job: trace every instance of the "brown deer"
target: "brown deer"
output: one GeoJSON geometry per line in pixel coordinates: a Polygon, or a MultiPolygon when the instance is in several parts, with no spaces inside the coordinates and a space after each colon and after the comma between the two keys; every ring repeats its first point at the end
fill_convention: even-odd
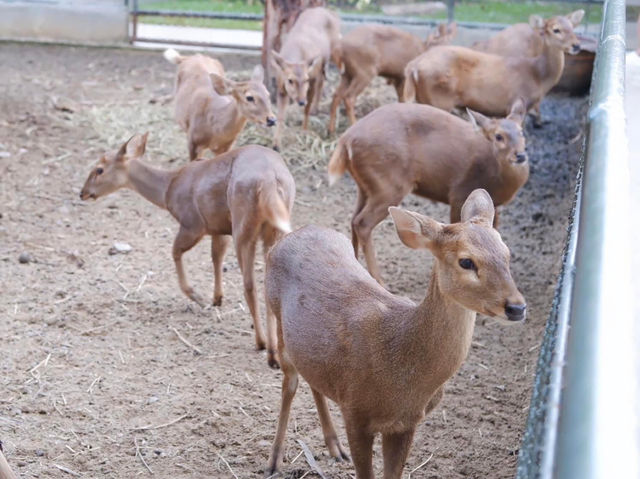
{"type": "Polygon", "coordinates": [[[541,124],[539,109],[540,101],[559,80],[564,69],[564,53],[576,54],[581,47],[573,31],[572,22],[565,16],[551,18],[540,25],[543,32],[543,52],[535,57],[508,57],[480,52],[465,47],[443,46],[434,47],[408,63],[405,72],[404,100],[429,104],[450,112],[457,107],[467,107],[490,116],[504,116],[518,97],[524,98],[528,111],[532,109],[537,125],[541,124]]]}
{"type": "Polygon", "coordinates": [[[339,104],[343,102],[351,125],[356,122],[355,103],[358,96],[370,83],[378,75],[383,77],[395,87],[399,100],[402,99],[404,80],[404,70],[408,62],[432,46],[449,43],[456,34],[457,26],[453,23],[450,25],[440,24],[436,33],[430,33],[425,41],[412,34],[391,26],[381,25],[366,25],[353,29],[340,41],[339,58],[341,69],[341,79],[333,98],[330,111],[329,133],[335,133],[339,104]]]}
{"type": "MultiPolygon", "coordinates": [[[[504,56],[525,57],[535,57],[542,53],[544,45],[544,32],[542,29],[545,23],[544,19],[537,15],[531,15],[528,23],[522,23],[511,25],[490,38],[483,41],[475,42],[471,48],[480,51],[504,56]]],[[[565,16],[572,24],[574,29],[580,24],[585,14],[584,10],[580,9],[565,16]]]]}
{"type": "MultiPolygon", "coordinates": [[[[213,304],[217,306],[222,303],[222,261],[232,236],[244,282],[244,293],[253,321],[257,349],[265,349],[265,339],[259,318],[258,304],[254,282],[254,261],[257,240],[261,238],[265,253],[282,234],[290,231],[290,216],[295,194],[294,180],[281,157],[270,149],[255,145],[246,146],[232,150],[215,158],[193,162],[177,170],[169,171],[157,169],[140,160],[144,154],[148,134],[134,136],[122,145],[118,151],[104,155],[90,173],[80,193],[81,200],[100,198],[123,188],[132,189],[154,204],[168,211],[181,225],[173,244],[173,257],[181,290],[188,297],[203,307],[205,301],[188,284],[182,264],[182,255],[193,247],[206,235],[212,236],[211,251],[215,278],[213,304]]],[[[267,307],[267,341],[269,365],[276,368],[274,319],[267,307]]]]}
{"type": "Polygon", "coordinates": [[[376,282],[353,256],[348,239],[333,230],[308,226],[286,236],[271,251],[268,257],[266,279],[267,299],[277,319],[278,345],[283,374],[281,409],[275,438],[265,476],[269,476],[281,469],[285,436],[292,401],[297,389],[299,373],[311,387],[329,454],[338,460],[349,458],[338,440],[325,399],[332,399],[341,408],[357,479],[373,479],[372,448],[375,435],[381,432],[385,479],[400,479],[417,424],[442,400],[445,382],[456,373],[466,357],[471,343],[476,313],[516,321],[525,320],[526,305],[511,276],[509,251],[492,225],[494,210],[492,199],[485,190],[474,190],[463,205],[460,223],[445,225],[425,216],[393,207],[389,209],[401,241],[410,248],[430,250],[435,260],[425,298],[418,306],[405,297],[393,295],[376,282]]]}
{"type": "Polygon", "coordinates": [[[410,192],[451,206],[450,217],[452,223],[459,221],[463,204],[469,193],[479,187],[489,191],[495,206],[509,202],[528,178],[529,170],[522,127],[525,111],[523,100],[516,100],[507,118],[493,120],[469,110],[470,122],[431,106],[412,104],[390,104],[373,111],[347,130],[339,140],[328,166],[330,184],[334,183],[347,169],[355,181],[358,189],[357,204],[351,221],[353,247],[356,257],[361,244],[368,268],[374,278],[381,282],[371,231],[387,216],[388,208],[399,204],[410,192]]]}
{"type": "Polygon", "coordinates": [[[340,33],[340,19],[336,14],[322,7],[305,9],[300,15],[285,39],[280,52],[272,52],[272,64],[274,68],[277,86],[277,123],[274,141],[274,148],[281,149],[281,130],[284,125],[286,116],[286,109],[290,100],[295,102],[305,107],[304,112],[303,129],[307,129],[309,117],[311,110],[316,108],[321,96],[324,77],[324,70],[332,55],[337,49],[340,33]]]}
{"type": "Polygon", "coordinates": [[[194,160],[209,148],[216,156],[229,151],[248,120],[273,127],[276,121],[272,113],[270,96],[263,83],[264,77],[262,66],[256,66],[249,81],[237,82],[226,78],[223,66],[218,60],[199,54],[188,56],[183,56],[173,49],[169,49],[164,52],[165,58],[170,62],[178,65],[175,90],[175,116],[179,125],[187,133],[190,161],[194,160]]]}

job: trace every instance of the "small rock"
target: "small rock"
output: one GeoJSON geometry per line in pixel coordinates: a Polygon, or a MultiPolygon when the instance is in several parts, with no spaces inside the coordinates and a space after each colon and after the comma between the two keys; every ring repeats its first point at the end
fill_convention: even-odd
{"type": "Polygon", "coordinates": [[[18,259],[19,263],[23,264],[27,264],[33,261],[33,259],[29,253],[28,252],[25,252],[21,253],[18,259]]]}
{"type": "Polygon", "coordinates": [[[159,399],[159,398],[155,396],[151,396],[148,400],[148,404],[152,404],[158,401],[159,399]]]}
{"type": "Polygon", "coordinates": [[[41,457],[45,456],[46,454],[46,452],[45,451],[41,449],[37,449],[35,452],[36,456],[41,457]]]}
{"type": "Polygon", "coordinates": [[[129,253],[132,249],[132,248],[129,244],[121,242],[114,242],[113,246],[108,251],[109,255],[121,254],[125,254],[129,253]]]}
{"type": "Polygon", "coordinates": [[[11,153],[7,151],[0,151],[0,158],[9,158],[11,155],[11,153]]]}
{"type": "Polygon", "coordinates": [[[54,108],[60,111],[73,113],[79,109],[79,104],[73,100],[63,97],[54,99],[53,104],[54,108]]]}

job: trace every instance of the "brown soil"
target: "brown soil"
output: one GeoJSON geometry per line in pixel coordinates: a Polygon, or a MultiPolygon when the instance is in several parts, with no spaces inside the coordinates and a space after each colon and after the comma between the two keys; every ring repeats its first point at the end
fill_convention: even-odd
{"type": "MultiPolygon", "coordinates": [[[[81,202],[77,196],[87,173],[104,149],[113,149],[135,132],[150,131],[148,160],[170,169],[186,163],[186,140],[172,119],[172,107],[149,101],[172,91],[174,68],[157,52],[4,44],[0,49],[0,153],[0,189],[0,434],[9,462],[22,477],[71,477],[64,467],[84,477],[125,478],[150,475],[142,459],[156,477],[261,477],[273,438],[279,405],[281,372],[267,368],[265,354],[254,352],[250,317],[243,304],[240,273],[232,251],[226,259],[225,298],[222,308],[199,309],[179,292],[170,251],[177,225],[169,215],[127,190],[92,203],[81,202]],[[115,240],[131,244],[130,254],[107,254],[115,240]],[[200,356],[179,340],[172,327],[204,352],[200,356]]],[[[416,478],[513,478],[544,321],[549,310],[569,212],[581,141],[570,142],[582,130],[585,100],[553,97],[543,103],[543,113],[550,122],[543,129],[528,131],[532,172],[530,182],[503,211],[501,232],[513,252],[513,273],[529,305],[529,320],[513,328],[479,317],[471,353],[461,371],[447,384],[445,399],[419,428],[404,474],[416,478]]],[[[333,143],[325,138],[327,104],[335,73],[310,132],[301,131],[298,107],[291,107],[283,154],[298,183],[294,222],[297,227],[311,222],[349,233],[349,220],[355,200],[355,184],[347,177],[330,190],[324,178],[333,143]]],[[[327,454],[308,387],[303,384],[294,403],[287,441],[285,477],[298,479],[311,470],[296,439],[310,446],[328,478],[354,478],[352,465],[334,463],[327,454]]],[[[388,219],[374,232],[384,277],[391,290],[418,300],[423,296],[432,259],[401,246],[388,219]]],[[[212,273],[207,240],[185,256],[189,280],[201,293],[212,294],[212,273]]],[[[360,99],[359,115],[395,98],[394,91],[379,80],[360,99]]],[[[409,196],[403,205],[446,221],[448,208],[409,196]]],[[[252,126],[243,133],[240,144],[256,141],[270,145],[270,130],[252,126]]],[[[256,59],[231,55],[221,57],[230,72],[249,70],[256,59]]],[[[375,465],[380,472],[382,454],[376,444],[375,465]]],[[[259,257],[258,277],[264,268],[259,257]]]]}

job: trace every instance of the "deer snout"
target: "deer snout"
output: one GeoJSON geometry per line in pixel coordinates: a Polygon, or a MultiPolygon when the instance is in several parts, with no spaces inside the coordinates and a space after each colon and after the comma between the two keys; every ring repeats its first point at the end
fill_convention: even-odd
{"type": "Polygon", "coordinates": [[[527,156],[526,153],[517,153],[516,156],[516,163],[521,164],[519,163],[523,163],[527,160],[527,156]]]}
{"type": "Polygon", "coordinates": [[[506,303],[505,308],[505,313],[508,320],[516,322],[523,321],[526,317],[526,304],[514,304],[506,303]]]}
{"type": "Polygon", "coordinates": [[[306,102],[305,100],[299,100],[298,103],[301,106],[305,106],[306,102]]]}
{"type": "Polygon", "coordinates": [[[276,124],[276,120],[275,117],[271,116],[268,116],[266,120],[266,125],[269,127],[273,126],[276,124]]]}
{"type": "Polygon", "coordinates": [[[580,44],[578,43],[573,43],[571,46],[571,54],[575,54],[579,53],[580,49],[580,44]]]}

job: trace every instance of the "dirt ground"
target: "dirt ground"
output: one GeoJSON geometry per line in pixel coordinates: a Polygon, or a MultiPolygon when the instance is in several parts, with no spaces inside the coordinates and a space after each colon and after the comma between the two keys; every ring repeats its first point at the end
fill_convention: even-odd
{"type": "MultiPolygon", "coordinates": [[[[233,251],[227,255],[223,306],[203,310],[179,293],[170,246],[178,227],[170,216],[132,192],[123,190],[96,202],[80,202],[78,194],[91,166],[105,149],[116,148],[134,132],[150,131],[147,160],[164,168],[175,168],[187,162],[186,139],[173,120],[172,106],[149,101],[171,92],[175,69],[157,52],[0,44],[0,384],[0,435],[9,461],[21,477],[239,477],[261,477],[275,431],[280,394],[281,373],[267,368],[265,354],[254,352],[250,318],[243,301],[239,270],[233,251]],[[131,244],[129,254],[107,254],[115,241],[131,244]],[[179,339],[175,330],[204,353],[199,355],[179,339]]],[[[524,324],[510,327],[479,317],[469,358],[448,384],[442,404],[420,425],[405,471],[405,478],[508,478],[514,475],[543,326],[550,307],[577,170],[586,100],[553,96],[543,102],[543,114],[549,122],[541,129],[527,128],[532,177],[513,203],[502,209],[500,229],[513,254],[512,271],[528,302],[529,318],[524,324]]],[[[291,106],[283,154],[298,183],[293,225],[321,224],[348,234],[350,217],[355,204],[355,184],[347,177],[329,190],[326,179],[326,165],[334,142],[325,138],[328,104],[335,83],[335,74],[310,132],[301,131],[299,108],[291,106]]],[[[314,477],[297,440],[308,444],[328,478],[355,478],[352,464],[335,464],[327,454],[309,388],[303,383],[293,404],[284,469],[286,478],[314,477]]],[[[424,293],[432,261],[427,253],[419,254],[401,245],[388,218],[374,233],[385,280],[392,291],[419,300],[424,293]]],[[[212,294],[212,272],[207,239],[184,257],[190,283],[206,297],[212,294]]],[[[359,99],[359,115],[396,98],[393,90],[379,80],[359,99]]],[[[446,220],[448,208],[409,196],[403,206],[446,220]]],[[[246,76],[257,58],[228,55],[221,57],[231,75],[246,76]]],[[[251,125],[238,142],[270,144],[270,130],[251,125]]],[[[376,443],[375,465],[381,473],[380,443],[376,443]]],[[[337,408],[332,411],[346,444],[337,408]]],[[[262,276],[263,264],[260,256],[257,275],[262,276]]]]}

